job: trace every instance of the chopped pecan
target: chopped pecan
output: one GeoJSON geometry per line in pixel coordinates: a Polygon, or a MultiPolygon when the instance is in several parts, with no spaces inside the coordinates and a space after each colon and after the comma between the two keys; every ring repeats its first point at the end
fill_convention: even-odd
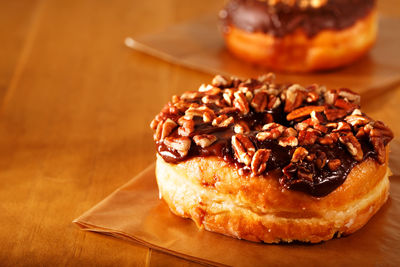
{"type": "Polygon", "coordinates": [[[268,98],[267,93],[261,91],[261,92],[256,93],[251,103],[251,107],[253,107],[256,112],[260,112],[264,111],[267,106],[268,102],[268,98]]]}
{"type": "Polygon", "coordinates": [[[385,147],[383,141],[380,137],[370,137],[370,141],[374,148],[374,149],[377,153],[377,159],[380,164],[381,164],[385,163],[386,159],[386,154],[385,147]]]}
{"type": "Polygon", "coordinates": [[[339,123],[338,121],[337,128],[332,131],[334,132],[340,132],[351,131],[351,127],[348,123],[340,121],[339,123]]]}
{"type": "Polygon", "coordinates": [[[273,83],[275,81],[276,77],[274,73],[269,73],[261,75],[258,77],[258,81],[262,82],[263,83],[273,83]]]}
{"type": "Polygon", "coordinates": [[[171,99],[172,103],[175,104],[179,102],[180,102],[180,97],[176,95],[173,95],[171,99]]]}
{"type": "Polygon", "coordinates": [[[193,100],[201,98],[204,94],[202,92],[196,91],[187,91],[185,92],[179,97],[183,100],[193,100]]]}
{"type": "Polygon", "coordinates": [[[291,136],[287,137],[283,137],[279,138],[279,140],[278,141],[280,146],[284,147],[289,146],[293,147],[298,145],[298,139],[294,136],[291,136]]]}
{"type": "Polygon", "coordinates": [[[383,141],[385,145],[392,140],[394,136],[392,131],[382,122],[380,121],[375,121],[372,128],[370,131],[370,136],[375,137],[380,137],[383,141]]]}
{"type": "MultiPolygon", "coordinates": [[[[207,92],[216,87],[211,86],[213,85],[205,84],[201,84],[198,90],[200,92],[207,92]]],[[[218,87],[217,89],[219,89],[218,87]]]]}
{"type": "Polygon", "coordinates": [[[309,128],[308,129],[300,131],[298,134],[298,140],[301,146],[302,145],[311,145],[315,143],[320,133],[317,130],[309,128]]]}
{"type": "Polygon", "coordinates": [[[367,118],[361,115],[350,115],[344,118],[344,120],[348,123],[352,125],[353,127],[356,126],[362,126],[370,122],[371,121],[367,118]]]}
{"type": "Polygon", "coordinates": [[[354,110],[351,115],[362,115],[362,113],[360,109],[354,109],[354,110]]]}
{"type": "Polygon", "coordinates": [[[295,129],[298,131],[302,131],[307,129],[310,125],[307,123],[303,121],[303,122],[298,123],[295,125],[295,129]]]}
{"type": "Polygon", "coordinates": [[[232,122],[233,124],[234,118],[232,117],[228,117],[228,116],[224,114],[219,116],[212,121],[212,125],[218,127],[228,127],[232,122]]]}
{"type": "Polygon", "coordinates": [[[209,108],[205,106],[202,106],[198,107],[191,107],[185,111],[185,116],[187,119],[191,119],[194,117],[202,117],[204,122],[210,122],[214,119],[215,115],[213,111],[209,108]]]}
{"type": "Polygon", "coordinates": [[[232,137],[232,141],[231,139],[233,149],[235,153],[235,155],[239,162],[244,163],[248,167],[251,163],[252,158],[255,152],[255,148],[253,144],[250,139],[246,136],[241,134],[237,134],[233,136],[232,137]]]}
{"type": "Polygon", "coordinates": [[[348,100],[357,105],[359,105],[361,100],[360,95],[346,88],[343,88],[338,90],[338,94],[339,96],[344,98],[348,100]]]}
{"type": "Polygon", "coordinates": [[[295,163],[298,162],[302,161],[308,154],[309,152],[303,147],[297,147],[292,156],[291,162],[295,163]]]}
{"type": "Polygon", "coordinates": [[[357,139],[352,133],[349,133],[345,135],[339,137],[340,142],[344,144],[349,152],[357,161],[361,161],[363,158],[363,151],[360,144],[357,139]]]}
{"type": "Polygon", "coordinates": [[[238,91],[234,93],[234,95],[233,106],[235,107],[239,110],[245,115],[249,113],[249,105],[247,99],[243,93],[243,92],[238,91]]]}
{"type": "Polygon", "coordinates": [[[323,137],[318,138],[318,142],[323,145],[330,145],[334,143],[334,140],[328,135],[326,135],[323,137]]]}
{"type": "Polygon", "coordinates": [[[308,92],[306,97],[306,101],[309,103],[312,103],[318,101],[319,97],[319,94],[317,92],[313,91],[309,92],[308,92]]]}
{"type": "Polygon", "coordinates": [[[325,107],[324,112],[325,115],[329,122],[330,121],[334,121],[341,118],[345,117],[347,114],[347,112],[345,110],[341,109],[329,108],[325,107]]]}
{"type": "Polygon", "coordinates": [[[340,166],[341,165],[341,161],[338,159],[332,159],[334,160],[329,160],[328,164],[328,168],[332,171],[336,171],[340,166]]]}
{"type": "Polygon", "coordinates": [[[316,112],[321,112],[325,110],[324,106],[304,106],[306,107],[299,108],[295,110],[294,110],[287,115],[287,120],[292,120],[310,115],[313,111],[316,112]]]}
{"type": "Polygon", "coordinates": [[[234,131],[235,133],[246,134],[250,132],[250,129],[248,125],[245,121],[239,121],[239,122],[235,124],[234,129],[234,131]]]}
{"type": "Polygon", "coordinates": [[[232,103],[234,96],[234,90],[232,89],[225,89],[223,93],[223,97],[227,104],[231,106],[232,104],[232,103]]]}
{"type": "Polygon", "coordinates": [[[161,140],[165,139],[173,130],[177,125],[174,121],[168,118],[164,121],[160,121],[157,126],[156,131],[154,135],[154,140],[158,141],[161,140]]]}
{"type": "Polygon", "coordinates": [[[166,137],[164,140],[164,144],[169,147],[178,152],[182,158],[183,157],[186,156],[190,148],[191,144],[191,140],[187,137],[166,137]]]}
{"type": "Polygon", "coordinates": [[[221,75],[216,75],[211,82],[213,86],[222,88],[229,87],[232,83],[231,79],[228,78],[221,75]]]}
{"type": "Polygon", "coordinates": [[[335,106],[346,111],[348,113],[353,112],[358,106],[345,100],[346,99],[337,98],[334,104],[334,106],[335,106]]]}
{"type": "Polygon", "coordinates": [[[271,110],[272,109],[274,109],[278,107],[281,103],[281,101],[279,97],[272,95],[271,96],[270,94],[268,103],[267,108],[271,110]]]}
{"type": "Polygon", "coordinates": [[[286,112],[290,112],[295,109],[301,105],[305,97],[305,88],[297,84],[294,84],[287,89],[285,97],[285,104],[284,111],[286,112]]]}
{"type": "Polygon", "coordinates": [[[201,134],[203,135],[195,135],[193,138],[193,140],[196,144],[197,145],[203,148],[207,147],[214,143],[217,139],[217,137],[213,135],[205,134],[201,134]]]}
{"type": "Polygon", "coordinates": [[[327,157],[325,152],[318,151],[316,157],[315,163],[318,168],[321,169],[325,166],[327,161],[327,157]]]}
{"type": "Polygon", "coordinates": [[[263,141],[267,139],[276,139],[281,136],[285,129],[285,127],[279,124],[275,123],[272,122],[265,125],[262,127],[263,132],[259,132],[256,137],[259,140],[263,141]]]}
{"type": "Polygon", "coordinates": [[[258,175],[265,171],[267,164],[266,164],[270,156],[271,150],[267,149],[258,149],[255,153],[252,159],[251,164],[251,168],[252,172],[256,175],[258,175]]]}
{"type": "Polygon", "coordinates": [[[331,105],[333,105],[335,101],[336,100],[338,95],[337,96],[336,90],[329,90],[324,93],[325,103],[331,105]]]}
{"type": "Polygon", "coordinates": [[[181,117],[178,121],[178,123],[181,127],[178,128],[178,134],[182,136],[188,136],[192,133],[194,132],[195,124],[193,120],[191,119],[186,119],[185,117],[181,117]]]}
{"type": "Polygon", "coordinates": [[[223,107],[225,106],[225,102],[217,95],[206,95],[201,99],[204,104],[213,104],[219,107],[223,107]]]}
{"type": "Polygon", "coordinates": [[[205,94],[209,96],[217,96],[221,93],[221,89],[217,87],[212,87],[212,88],[205,91],[204,90],[204,94],[205,94]]]}
{"type": "Polygon", "coordinates": [[[288,127],[290,128],[286,128],[282,134],[283,137],[289,137],[293,136],[295,137],[297,136],[297,132],[294,128],[288,127]]]}

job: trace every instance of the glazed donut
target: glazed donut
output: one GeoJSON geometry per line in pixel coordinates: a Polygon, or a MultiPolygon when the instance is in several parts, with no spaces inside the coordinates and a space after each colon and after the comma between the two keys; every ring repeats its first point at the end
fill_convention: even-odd
{"type": "Polygon", "coordinates": [[[192,219],[199,228],[246,240],[269,243],[299,241],[315,243],[352,233],[362,227],[377,212],[387,199],[389,187],[388,144],[393,137],[391,130],[380,121],[375,121],[360,111],[360,95],[345,88],[330,90],[316,84],[306,87],[296,84],[274,84],[274,75],[270,74],[254,79],[242,80],[236,77],[228,78],[218,75],[208,85],[202,84],[198,91],[188,91],[179,96],[173,96],[151,123],[157,149],[156,176],[160,194],[172,212],[179,216],[192,219]]]}
{"type": "Polygon", "coordinates": [[[294,72],[305,72],[332,69],[347,65],[357,60],[367,53],[376,40],[377,30],[376,0],[303,0],[299,1],[293,0],[231,0],[219,14],[222,21],[224,37],[227,49],[234,55],[240,59],[276,70],[294,72]]]}

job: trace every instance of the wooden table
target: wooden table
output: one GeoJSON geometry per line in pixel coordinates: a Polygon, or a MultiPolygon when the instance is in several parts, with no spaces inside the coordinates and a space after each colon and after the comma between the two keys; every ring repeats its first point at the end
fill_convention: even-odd
{"type": "MultiPolygon", "coordinates": [[[[132,265],[147,266],[192,265],[196,264],[137,245],[101,235],[80,231],[71,221],[142,170],[154,160],[153,143],[148,125],[152,118],[172,94],[195,88],[201,83],[210,80],[210,76],[167,63],[125,48],[123,44],[124,37],[158,30],[168,25],[186,20],[208,12],[216,12],[224,1],[149,0],[143,1],[126,0],[110,1],[80,0],[59,1],[41,0],[26,0],[10,1],[2,0],[0,4],[0,241],[0,266],[31,265],[132,265]]],[[[384,119],[399,137],[400,131],[398,124],[400,88],[393,88],[391,92],[375,96],[367,96],[364,100],[364,109],[377,119],[384,119]]],[[[400,7],[395,0],[380,0],[381,13],[391,16],[400,16],[400,7]]]]}

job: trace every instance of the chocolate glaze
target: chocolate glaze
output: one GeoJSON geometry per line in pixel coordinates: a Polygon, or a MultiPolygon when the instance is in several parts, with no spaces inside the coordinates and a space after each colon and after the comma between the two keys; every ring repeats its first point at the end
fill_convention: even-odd
{"type": "Polygon", "coordinates": [[[223,30],[228,30],[231,25],[239,28],[248,32],[260,32],[270,34],[276,37],[282,37],[293,32],[298,29],[302,29],[309,38],[313,37],[321,31],[326,29],[341,30],[349,27],[353,25],[360,19],[368,15],[375,5],[375,0],[330,0],[324,5],[318,8],[302,8],[298,5],[292,6],[282,3],[278,3],[272,7],[266,3],[256,0],[231,0],[220,13],[220,18],[225,26],[223,30]]]}

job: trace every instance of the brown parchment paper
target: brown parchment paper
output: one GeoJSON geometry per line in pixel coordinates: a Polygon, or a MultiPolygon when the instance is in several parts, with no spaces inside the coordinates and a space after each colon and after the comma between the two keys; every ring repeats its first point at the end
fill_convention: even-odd
{"type": "MultiPolygon", "coordinates": [[[[172,26],[160,32],[125,39],[125,44],[129,47],[173,63],[182,65],[193,69],[212,74],[235,75],[241,77],[255,77],[271,70],[251,66],[231,56],[225,48],[221,34],[219,30],[217,17],[213,14],[202,17],[192,21],[172,26]]],[[[400,83],[400,55],[399,51],[400,43],[400,19],[381,17],[379,25],[379,36],[376,44],[367,56],[354,64],[334,71],[310,74],[296,74],[278,73],[276,82],[292,82],[306,85],[314,83],[323,84],[333,88],[338,87],[348,87],[361,93],[377,88],[386,89],[400,83]]]]}
{"type": "Polygon", "coordinates": [[[236,239],[198,229],[191,220],[178,217],[172,214],[165,203],[158,198],[158,191],[154,171],[154,165],[152,165],[74,221],[80,227],[85,230],[102,233],[138,243],[191,260],[203,263],[218,265],[245,266],[258,266],[265,265],[274,266],[291,265],[330,266],[334,265],[371,266],[400,266],[400,142],[392,140],[391,145],[390,165],[393,173],[391,179],[390,199],[374,217],[361,229],[350,236],[312,245],[299,243],[271,245],[254,243],[236,239]]]}

